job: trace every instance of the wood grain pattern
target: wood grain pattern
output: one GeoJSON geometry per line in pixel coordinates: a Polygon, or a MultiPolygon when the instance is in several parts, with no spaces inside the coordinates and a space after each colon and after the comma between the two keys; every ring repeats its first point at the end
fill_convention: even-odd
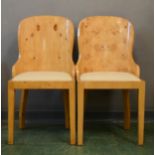
{"type": "Polygon", "coordinates": [[[73,75],[74,70],[72,58],[73,45],[74,33],[74,29],[73,25],[71,21],[63,17],[55,16],[33,16],[35,17],[31,17],[27,18],[20,22],[18,31],[18,35],[19,55],[18,61],[16,63],[13,67],[13,76],[14,76],[22,72],[33,71],[65,71],[73,75]]]}
{"type": "Polygon", "coordinates": [[[69,102],[68,108],[66,112],[68,112],[66,119],[71,122],[67,122],[70,126],[70,144],[75,144],[76,142],[75,135],[76,137],[75,128],[75,92],[74,65],[72,60],[72,56],[74,35],[74,30],[72,22],[64,17],[54,16],[35,16],[24,19],[20,24],[18,32],[19,58],[13,67],[12,72],[14,78],[7,82],[9,86],[8,91],[8,143],[13,145],[14,141],[14,92],[17,88],[23,91],[20,109],[20,127],[23,128],[25,127],[25,114],[26,98],[28,89],[68,89],[65,91],[69,91],[68,96],[69,102]],[[39,81],[33,76],[28,76],[25,80],[25,76],[21,78],[17,78],[16,74],[17,75],[28,71],[31,75],[35,72],[40,74],[35,74],[35,76],[39,76],[39,81]],[[67,78],[69,73],[72,77],[69,76],[69,80],[64,80],[64,78],[58,78],[62,75],[64,76],[64,74],[58,74],[59,73],[68,73],[67,78]],[[51,71],[53,75],[49,78],[45,71],[51,71]],[[43,73],[47,75],[45,76],[41,77],[43,73]]]}
{"type": "Polygon", "coordinates": [[[98,16],[94,17],[89,17],[82,20],[79,25],[78,32],[78,40],[79,50],[80,54],[78,62],[76,66],[76,72],[78,84],[78,145],[83,145],[84,125],[84,104],[85,96],[84,94],[85,90],[90,89],[123,89],[124,98],[125,106],[125,118],[124,127],[128,129],[130,126],[130,110],[129,89],[138,89],[138,144],[141,145],[144,143],[144,115],[145,105],[144,101],[145,97],[145,81],[138,78],[138,80],[134,80],[130,77],[124,80],[123,78],[118,78],[121,73],[130,73],[136,75],[137,77],[140,75],[140,69],[138,65],[134,61],[132,54],[134,39],[134,29],[132,24],[127,20],[119,17],[103,16],[98,16]],[[104,73],[109,72],[115,76],[114,72],[119,72],[118,76],[110,79],[103,77],[105,78],[101,79],[101,74],[97,74],[99,78],[100,76],[100,80],[94,76],[91,79],[86,77],[82,79],[85,74],[83,73],[94,73],[97,72],[104,73]]]}
{"type": "Polygon", "coordinates": [[[79,25],[78,32],[78,40],[79,52],[80,54],[78,63],[76,67],[77,69],[78,74],[87,73],[85,72],[102,71],[114,71],[129,72],[139,76],[140,72],[139,66],[135,63],[132,54],[133,47],[134,41],[134,29],[132,24],[127,20],[119,17],[107,16],[96,16],[94,17],[89,17],[82,20],[79,25]]]}

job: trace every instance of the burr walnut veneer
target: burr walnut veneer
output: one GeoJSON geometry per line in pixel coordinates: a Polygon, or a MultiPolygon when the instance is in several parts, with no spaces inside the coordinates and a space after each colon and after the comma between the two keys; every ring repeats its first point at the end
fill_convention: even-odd
{"type": "Polygon", "coordinates": [[[15,90],[18,89],[22,90],[19,117],[19,124],[20,128],[25,128],[25,111],[26,103],[28,95],[28,89],[63,89],[64,91],[65,110],[66,116],[66,127],[70,129],[70,143],[75,145],[75,92],[74,67],[72,59],[73,44],[74,38],[74,29],[73,25],[71,21],[63,17],[55,16],[33,16],[35,17],[30,17],[23,20],[21,22],[19,25],[18,34],[19,56],[17,61],[13,67],[12,72],[13,77],[8,83],[8,143],[13,145],[14,139],[14,104],[15,90]]]}
{"type": "Polygon", "coordinates": [[[79,59],[76,68],[76,72],[78,84],[78,144],[81,145],[83,144],[84,104],[84,94],[86,89],[123,89],[124,102],[125,106],[124,107],[125,112],[124,119],[124,128],[130,128],[130,112],[129,89],[138,89],[138,143],[139,145],[143,144],[144,130],[144,110],[145,88],[145,82],[139,78],[140,73],[140,69],[138,65],[134,61],[132,54],[134,41],[134,29],[132,24],[127,20],[119,17],[105,16],[97,16],[93,17],[89,17],[82,20],[79,25],[78,30],[79,59]]]}

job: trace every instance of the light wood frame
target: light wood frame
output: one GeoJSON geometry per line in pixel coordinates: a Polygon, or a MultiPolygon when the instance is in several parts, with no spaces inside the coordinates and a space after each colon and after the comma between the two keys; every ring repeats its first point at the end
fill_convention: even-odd
{"type": "MultiPolygon", "coordinates": [[[[127,20],[119,17],[103,16],[95,16],[93,17],[89,17],[82,20],[79,25],[78,30],[78,43],[80,56],[78,62],[76,66],[76,72],[78,87],[78,93],[77,91],[78,97],[78,115],[77,113],[78,119],[78,145],[83,145],[84,115],[84,110],[85,90],[98,89],[107,89],[122,90],[124,102],[124,128],[129,130],[130,126],[130,105],[129,90],[133,89],[138,90],[138,144],[141,145],[144,143],[144,121],[145,99],[145,81],[140,79],[139,81],[83,81],[79,78],[83,73],[99,71],[116,71],[129,72],[139,77],[140,69],[138,65],[134,63],[131,52],[132,53],[134,38],[134,32],[133,25],[127,20]],[[119,27],[128,27],[130,28],[128,36],[128,46],[124,49],[126,53],[124,54],[126,58],[127,62],[120,58],[120,52],[123,52],[123,48],[118,50],[113,49],[118,53],[118,57],[115,53],[115,60],[110,52],[105,56],[109,56],[109,62],[115,61],[109,65],[106,61],[104,53],[105,49],[103,47],[111,45],[112,40],[112,34],[116,38],[117,36],[117,40],[115,39],[116,44],[123,40],[119,40],[121,37],[121,33],[118,33],[118,25],[115,23],[119,23],[119,27]],[[111,39],[108,38],[108,34],[111,34],[111,39]],[[116,24],[116,27],[111,27],[111,23],[112,25],[116,24]],[[100,39],[104,39],[104,45],[102,45],[102,40],[100,39]],[[118,58],[119,62],[116,62],[118,58]],[[121,63],[118,66],[117,63],[121,63]]],[[[122,33],[124,34],[128,31],[123,29],[122,33]]],[[[121,47],[125,47],[123,44],[121,47]]]]}
{"type": "Polygon", "coordinates": [[[65,126],[70,129],[70,144],[75,144],[76,140],[75,123],[75,81],[74,64],[72,60],[72,56],[74,36],[74,27],[71,21],[64,17],[54,16],[36,16],[30,17],[25,19],[19,24],[18,35],[19,50],[20,54],[19,58],[13,67],[12,72],[13,77],[21,73],[31,71],[60,71],[67,72],[73,79],[69,81],[16,81],[12,79],[8,81],[8,144],[14,144],[14,124],[15,102],[15,90],[21,90],[21,96],[19,112],[19,128],[25,128],[25,116],[26,104],[28,96],[28,89],[57,89],[64,90],[65,121],[65,126]],[[43,35],[44,36],[44,40],[47,43],[39,45],[43,35]],[[46,53],[41,51],[47,49],[46,53]],[[55,41],[53,38],[58,39],[55,41]],[[39,61],[43,59],[43,62],[39,61]],[[51,53],[52,55],[52,61],[51,58],[51,53]],[[45,34],[47,38],[45,39],[45,34]],[[45,47],[46,44],[48,48],[45,47]]]}

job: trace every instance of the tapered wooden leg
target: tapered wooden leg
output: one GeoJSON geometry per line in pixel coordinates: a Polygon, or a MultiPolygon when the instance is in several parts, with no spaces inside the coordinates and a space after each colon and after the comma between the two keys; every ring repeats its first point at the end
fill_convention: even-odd
{"type": "Polygon", "coordinates": [[[13,87],[12,87],[10,83],[9,82],[8,89],[8,144],[13,144],[14,142],[14,97],[15,91],[13,87]]]}
{"type": "Polygon", "coordinates": [[[83,132],[84,128],[83,130],[84,124],[84,90],[80,83],[78,85],[78,145],[83,145],[83,132]]]}
{"type": "Polygon", "coordinates": [[[26,105],[28,97],[28,90],[22,90],[21,93],[21,97],[19,111],[19,128],[22,128],[20,129],[25,128],[25,117],[26,105]]]}
{"type": "Polygon", "coordinates": [[[145,103],[145,84],[146,83],[142,82],[141,86],[138,91],[138,145],[143,145],[144,141],[144,117],[145,103]]]}
{"type": "Polygon", "coordinates": [[[65,117],[65,127],[68,128],[69,128],[69,99],[68,90],[65,90],[64,93],[64,103],[65,117]]]}
{"type": "Polygon", "coordinates": [[[70,124],[70,144],[75,144],[76,142],[76,136],[75,127],[76,129],[75,124],[76,123],[75,116],[76,112],[75,111],[75,86],[72,86],[69,90],[69,110],[70,124]]]}
{"type": "Polygon", "coordinates": [[[130,129],[130,99],[129,90],[123,90],[123,94],[124,106],[124,129],[130,129]]]}

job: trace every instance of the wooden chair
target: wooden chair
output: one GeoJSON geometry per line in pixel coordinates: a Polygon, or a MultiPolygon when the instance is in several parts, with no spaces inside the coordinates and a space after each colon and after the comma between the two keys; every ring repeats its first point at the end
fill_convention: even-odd
{"type": "Polygon", "coordinates": [[[20,108],[19,116],[20,128],[25,128],[25,112],[26,102],[28,94],[28,89],[63,89],[64,93],[66,117],[66,127],[68,128],[70,123],[70,143],[75,145],[75,94],[74,65],[72,60],[72,56],[74,37],[74,29],[73,25],[71,21],[63,17],[55,16],[34,16],[22,20],[19,26],[18,33],[19,57],[12,70],[13,77],[8,83],[8,143],[13,145],[14,139],[14,102],[15,90],[18,89],[22,90],[20,108]]]}
{"type": "Polygon", "coordinates": [[[129,89],[138,89],[138,143],[139,145],[143,144],[144,130],[144,110],[145,88],[145,82],[139,78],[140,73],[140,69],[138,65],[134,61],[132,54],[133,47],[134,41],[134,29],[132,24],[127,20],[119,17],[107,16],[97,16],[93,17],[89,17],[82,20],[79,25],[78,32],[78,43],[80,56],[76,68],[76,72],[78,83],[78,145],[83,145],[84,108],[84,93],[87,88],[88,90],[95,89],[119,89],[123,90],[124,101],[125,107],[124,126],[125,130],[130,128],[130,112],[129,89]]]}

